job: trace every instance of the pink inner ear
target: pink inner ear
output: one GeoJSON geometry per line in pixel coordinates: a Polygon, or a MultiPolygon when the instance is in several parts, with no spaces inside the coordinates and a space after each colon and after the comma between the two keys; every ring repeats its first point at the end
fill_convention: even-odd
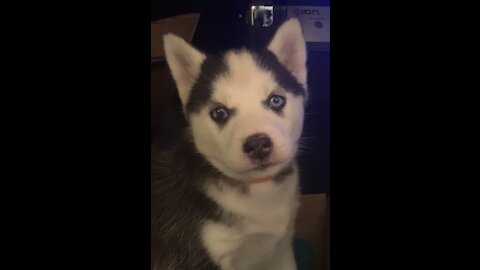
{"type": "Polygon", "coordinates": [[[176,52],[175,51],[174,56],[179,64],[180,66],[185,67],[189,67],[189,63],[186,58],[186,56],[178,52],[176,52]]]}
{"type": "MultiPolygon", "coordinates": [[[[301,68],[302,63],[297,61],[295,61],[297,56],[298,56],[298,49],[292,46],[290,46],[284,45],[284,46],[281,51],[281,54],[283,59],[279,59],[282,64],[291,72],[294,73],[301,71],[302,67],[301,68]]],[[[291,45],[293,44],[289,44],[287,45],[291,45]]]]}
{"type": "Polygon", "coordinates": [[[183,68],[182,71],[183,75],[184,73],[185,79],[186,79],[194,81],[196,79],[194,75],[195,69],[194,71],[194,66],[192,65],[191,60],[187,59],[188,56],[178,53],[176,53],[175,57],[176,57],[178,64],[183,68]]]}

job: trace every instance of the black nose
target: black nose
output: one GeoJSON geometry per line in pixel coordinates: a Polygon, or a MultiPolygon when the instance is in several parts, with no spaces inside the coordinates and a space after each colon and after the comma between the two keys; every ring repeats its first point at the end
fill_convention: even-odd
{"type": "Polygon", "coordinates": [[[258,160],[264,159],[266,157],[270,154],[273,147],[271,139],[266,135],[264,134],[254,134],[247,137],[247,138],[243,146],[243,150],[251,159],[258,160]]]}

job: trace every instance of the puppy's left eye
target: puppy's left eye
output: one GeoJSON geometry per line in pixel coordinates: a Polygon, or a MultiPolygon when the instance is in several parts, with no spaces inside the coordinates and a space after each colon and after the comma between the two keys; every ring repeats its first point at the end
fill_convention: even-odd
{"type": "Polygon", "coordinates": [[[278,111],[282,109],[285,106],[286,102],[286,98],[278,95],[273,95],[268,99],[267,104],[270,108],[276,111],[278,111]]]}

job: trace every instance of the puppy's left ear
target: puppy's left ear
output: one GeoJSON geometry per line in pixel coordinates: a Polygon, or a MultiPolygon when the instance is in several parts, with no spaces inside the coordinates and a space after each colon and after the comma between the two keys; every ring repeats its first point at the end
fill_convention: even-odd
{"type": "Polygon", "coordinates": [[[279,27],[271,42],[269,44],[267,48],[276,56],[281,64],[287,68],[298,81],[300,83],[306,88],[307,84],[307,70],[306,63],[307,55],[306,46],[300,23],[296,17],[288,20],[279,27]]]}

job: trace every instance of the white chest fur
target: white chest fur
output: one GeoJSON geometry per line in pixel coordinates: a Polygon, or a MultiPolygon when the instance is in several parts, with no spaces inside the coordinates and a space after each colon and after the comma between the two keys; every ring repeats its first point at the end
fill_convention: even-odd
{"type": "Polygon", "coordinates": [[[263,269],[289,270],[296,269],[291,244],[293,232],[293,223],[298,205],[298,175],[296,167],[294,173],[288,176],[279,183],[271,181],[252,185],[247,193],[241,193],[236,187],[212,185],[207,188],[207,194],[229,213],[234,214],[233,223],[229,224],[206,221],[202,229],[202,239],[212,259],[224,270],[263,269]]]}

